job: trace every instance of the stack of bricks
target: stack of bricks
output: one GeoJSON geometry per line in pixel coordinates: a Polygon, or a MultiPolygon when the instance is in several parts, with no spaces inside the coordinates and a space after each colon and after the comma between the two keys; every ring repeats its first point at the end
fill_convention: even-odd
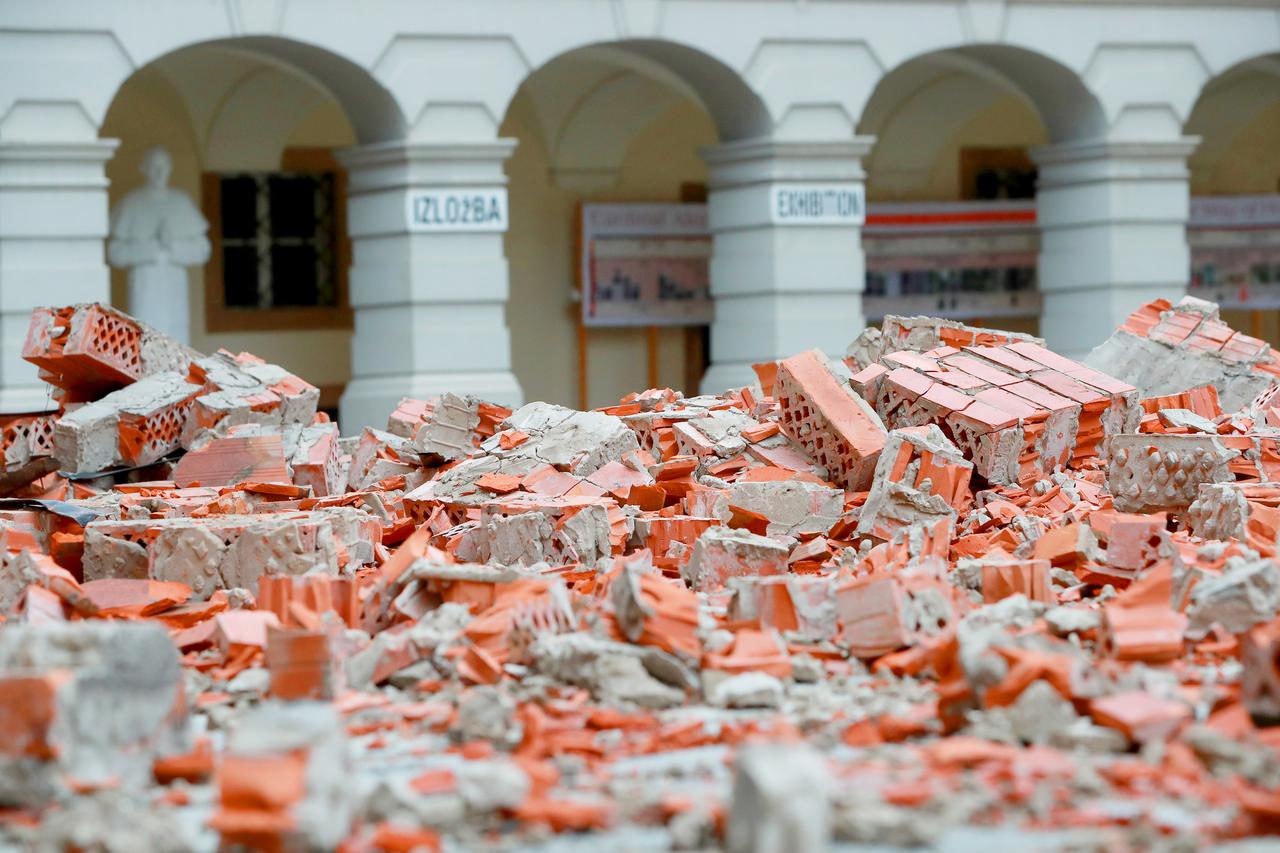
{"type": "Polygon", "coordinates": [[[943,346],[921,353],[906,351],[890,353],[853,375],[851,386],[868,401],[890,429],[935,423],[973,461],[976,473],[993,484],[1032,483],[1067,465],[1097,455],[1106,435],[1135,430],[1139,420],[1138,394],[1135,388],[1054,353],[1037,344],[1023,341],[1004,344],[955,347],[943,346]]]}
{"type": "Polygon", "coordinates": [[[328,509],[297,511],[278,510],[251,515],[217,514],[207,516],[93,521],[86,526],[83,571],[86,578],[126,577],[180,582],[190,587],[197,600],[207,599],[218,589],[243,588],[257,594],[261,577],[269,573],[338,575],[343,568],[354,568],[373,559],[382,528],[373,518],[356,510],[328,509]]]}
{"type": "MultiPolygon", "coordinates": [[[[236,355],[223,351],[206,357],[108,307],[96,304],[34,310],[22,356],[41,368],[41,376],[56,388],[61,410],[52,421],[53,455],[64,469],[81,475],[117,467],[148,466],[182,447],[191,447],[203,436],[234,426],[253,423],[279,427],[310,424],[315,416],[319,390],[279,367],[247,353],[236,355]]],[[[25,437],[35,456],[46,451],[35,438],[45,432],[45,419],[13,425],[12,436],[6,435],[6,460],[24,455],[19,441],[25,437]]]]}
{"type": "Polygon", "coordinates": [[[413,441],[420,451],[441,455],[445,460],[462,458],[471,450],[496,433],[499,424],[512,413],[509,408],[474,398],[446,394],[425,400],[404,398],[388,418],[387,432],[413,441]]]}
{"type": "Polygon", "coordinates": [[[1186,296],[1175,305],[1166,300],[1156,300],[1138,308],[1112,336],[1086,356],[1087,365],[1143,388],[1149,397],[1164,397],[1192,391],[1199,386],[1213,385],[1224,408],[1230,411],[1246,410],[1251,399],[1271,390],[1280,374],[1280,354],[1266,342],[1234,330],[1221,320],[1217,304],[1186,296]]]}
{"type": "Polygon", "coordinates": [[[211,389],[195,401],[191,415],[184,426],[183,442],[188,448],[200,433],[249,423],[282,426],[308,423],[314,417],[320,390],[298,377],[249,353],[233,354],[223,349],[211,356],[192,360],[187,377],[189,382],[211,389]]]}
{"type": "Polygon", "coordinates": [[[1175,350],[1183,350],[1212,355],[1225,362],[1247,366],[1276,378],[1280,378],[1280,354],[1266,342],[1233,329],[1218,318],[1216,309],[1208,312],[1198,300],[1186,300],[1177,307],[1163,298],[1144,305],[1131,314],[1120,327],[1122,331],[1157,342],[1175,350]],[[1188,310],[1184,305],[1195,305],[1197,310],[1188,310]]]}

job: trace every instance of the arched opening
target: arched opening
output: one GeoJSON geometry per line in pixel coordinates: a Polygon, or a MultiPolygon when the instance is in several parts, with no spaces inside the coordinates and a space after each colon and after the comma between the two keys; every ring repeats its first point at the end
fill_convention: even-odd
{"type": "Polygon", "coordinates": [[[1189,227],[1192,272],[1190,292],[1221,304],[1225,322],[1275,344],[1280,343],[1280,54],[1251,59],[1227,70],[1206,83],[1185,125],[1186,132],[1201,138],[1189,161],[1193,199],[1189,227]]]}
{"type": "Polygon", "coordinates": [[[862,233],[869,279],[863,305],[870,323],[887,314],[938,313],[964,322],[1038,333],[1040,304],[1035,284],[1039,238],[1036,222],[1037,167],[1031,151],[1047,144],[1095,138],[1104,134],[1105,120],[1098,102],[1073,72],[1047,58],[1019,48],[983,44],[939,51],[912,58],[884,76],[867,102],[858,130],[877,139],[867,163],[868,222],[862,233]]]}
{"type": "MultiPolygon", "coordinates": [[[[322,407],[332,409],[351,374],[350,346],[352,318],[346,281],[351,252],[347,231],[345,175],[333,154],[347,146],[402,138],[405,122],[391,96],[363,68],[322,48],[278,38],[249,37],[192,44],[158,57],[133,73],[117,90],[99,134],[121,142],[106,170],[111,208],[144,181],[138,170],[144,153],[158,145],[168,150],[174,163],[168,185],[189,194],[210,225],[211,254],[207,265],[189,267],[190,343],[201,351],[247,349],[300,375],[322,388],[322,407]]],[[[112,303],[128,311],[127,269],[112,268],[112,303]]]]}
{"type": "MultiPolygon", "coordinates": [[[[658,326],[637,315],[617,325],[596,325],[584,318],[581,300],[584,207],[635,203],[661,205],[705,203],[708,171],[698,151],[705,146],[766,133],[770,123],[763,103],[733,71],[706,54],[669,42],[638,40],[584,47],[553,58],[525,79],[507,109],[500,135],[520,140],[507,166],[512,221],[505,242],[510,271],[509,319],[514,369],[527,398],[591,407],[613,403],[624,393],[655,383],[694,393],[709,355],[706,325],[680,325],[680,317],[668,317],[658,326]]],[[[664,235],[658,232],[629,234],[648,243],[614,250],[647,252],[646,260],[629,259],[651,271],[671,259],[663,255],[688,249],[694,259],[670,261],[693,275],[709,261],[710,237],[704,237],[705,251],[689,245],[687,236],[664,235]]]]}

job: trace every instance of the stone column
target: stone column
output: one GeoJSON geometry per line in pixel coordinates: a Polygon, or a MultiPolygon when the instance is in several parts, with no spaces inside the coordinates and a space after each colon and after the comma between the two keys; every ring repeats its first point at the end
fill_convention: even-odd
{"type": "Polygon", "coordinates": [[[38,378],[36,368],[20,358],[33,307],[96,301],[110,303],[110,271],[105,262],[104,245],[109,223],[106,165],[118,145],[118,140],[0,142],[0,414],[50,409],[50,388],[38,378]]]}
{"type": "Polygon", "coordinates": [[[385,427],[386,418],[402,397],[429,397],[447,391],[472,394],[509,405],[522,403],[522,392],[511,368],[510,340],[507,322],[508,267],[503,248],[508,219],[504,163],[515,147],[514,139],[471,143],[381,143],[346,149],[339,157],[349,172],[348,228],[354,246],[349,291],[356,321],[352,347],[352,376],[340,403],[341,426],[346,434],[367,425],[385,427]]]}
{"type": "Polygon", "coordinates": [[[1077,359],[1107,338],[1129,313],[1145,302],[1161,297],[1175,301],[1185,293],[1191,268],[1186,228],[1189,211],[1189,173],[1186,159],[1199,141],[1195,136],[1159,141],[1116,141],[1094,140],[1048,145],[1031,152],[1038,166],[1037,216],[1041,231],[1038,279],[1043,301],[1040,330],[1049,347],[1066,356],[1077,359]]]}
{"type": "Polygon", "coordinates": [[[709,217],[713,240],[711,288],[716,304],[711,336],[711,365],[701,383],[702,392],[716,393],[755,381],[751,364],[781,358],[816,347],[838,357],[864,326],[861,300],[865,275],[861,231],[865,208],[863,159],[874,141],[870,136],[837,141],[803,142],[752,139],[721,144],[702,151],[709,166],[709,217]]]}

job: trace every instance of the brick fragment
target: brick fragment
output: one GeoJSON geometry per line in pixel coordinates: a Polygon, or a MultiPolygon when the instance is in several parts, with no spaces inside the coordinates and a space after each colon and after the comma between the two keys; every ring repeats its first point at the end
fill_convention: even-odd
{"type": "Polygon", "coordinates": [[[1242,687],[1242,701],[1245,707],[1259,725],[1270,726],[1280,724],[1280,618],[1252,627],[1241,637],[1241,654],[1243,666],[1242,687]]]}
{"type": "Polygon", "coordinates": [[[819,351],[811,351],[779,362],[776,392],[782,411],[782,429],[828,470],[834,480],[851,489],[861,489],[869,485],[879,453],[883,447],[886,433],[883,425],[872,410],[833,374],[819,351]]]}
{"type": "Polygon", "coordinates": [[[264,661],[270,674],[269,696],[285,700],[311,699],[315,700],[332,699],[336,691],[336,675],[329,634],[326,630],[282,629],[268,627],[264,661]]]}
{"type": "Polygon", "coordinates": [[[1137,742],[1167,739],[1180,727],[1191,719],[1191,708],[1180,700],[1159,698],[1149,693],[1138,691],[1132,691],[1094,700],[1090,704],[1090,715],[1101,725],[1119,730],[1131,740],[1137,742]]]}
{"type": "Polygon", "coordinates": [[[692,548],[692,555],[681,571],[682,576],[695,589],[706,591],[723,588],[730,578],[749,576],[780,575],[787,571],[788,548],[784,545],[764,536],[759,536],[744,530],[735,530],[719,527],[711,527],[701,534],[692,548]]]}

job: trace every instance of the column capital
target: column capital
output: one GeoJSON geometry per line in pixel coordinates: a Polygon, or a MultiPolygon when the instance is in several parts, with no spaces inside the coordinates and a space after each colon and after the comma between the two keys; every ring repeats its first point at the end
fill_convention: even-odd
{"type": "Polygon", "coordinates": [[[795,181],[836,181],[861,182],[866,178],[861,161],[870,151],[875,141],[874,136],[857,136],[839,140],[801,141],[780,140],[766,137],[739,140],[703,147],[699,152],[708,165],[711,173],[709,187],[713,189],[747,184],[795,181]]]}
{"type": "Polygon", "coordinates": [[[340,162],[349,169],[355,169],[393,164],[406,164],[421,161],[431,162],[440,161],[456,162],[461,161],[505,161],[512,153],[519,141],[513,138],[499,138],[466,142],[438,142],[399,140],[359,145],[339,150],[336,155],[340,162]]]}
{"type": "Polygon", "coordinates": [[[0,142],[0,186],[27,189],[50,188],[104,188],[109,185],[103,167],[113,157],[120,140],[110,139],[71,141],[60,140],[0,142]]]}
{"type": "Polygon", "coordinates": [[[468,142],[430,142],[396,141],[354,146],[336,152],[337,159],[350,172],[350,191],[352,195],[367,192],[427,186],[505,186],[507,181],[504,166],[518,143],[509,137],[468,142]]]}
{"type": "Polygon", "coordinates": [[[1187,159],[1199,144],[1200,136],[1184,136],[1174,138],[1155,140],[1086,140],[1046,145],[1031,149],[1030,155],[1041,171],[1039,183],[1040,189],[1049,189],[1057,186],[1105,180],[1131,180],[1185,178],[1188,174],[1187,159]]]}
{"type": "Polygon", "coordinates": [[[79,140],[20,140],[0,141],[0,156],[6,159],[45,160],[51,161],[72,160],[96,160],[105,161],[111,158],[119,144],[119,140],[107,138],[79,140]]]}

